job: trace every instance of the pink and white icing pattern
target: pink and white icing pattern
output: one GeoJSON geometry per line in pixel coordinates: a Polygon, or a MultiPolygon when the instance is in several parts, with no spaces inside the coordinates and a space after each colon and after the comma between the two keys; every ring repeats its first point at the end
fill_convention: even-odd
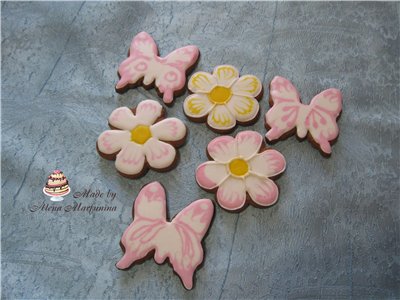
{"type": "Polygon", "coordinates": [[[271,82],[270,87],[270,94],[273,105],[266,114],[266,123],[270,128],[266,135],[267,139],[271,141],[276,140],[284,134],[296,128],[298,138],[304,138],[309,133],[314,141],[319,144],[322,151],[327,154],[331,154],[331,148],[330,141],[334,140],[339,134],[339,129],[336,120],[342,109],[342,95],[340,90],[332,88],[325,90],[314,97],[311,101],[309,105],[302,104],[297,90],[289,80],[280,76],[276,76],[271,82]]]}
{"type": "Polygon", "coordinates": [[[228,136],[217,137],[208,144],[207,151],[213,160],[204,163],[199,166],[196,171],[196,179],[200,187],[208,191],[217,189],[216,197],[218,202],[221,207],[227,210],[234,211],[239,210],[244,207],[247,197],[246,192],[253,202],[260,206],[269,206],[273,204],[277,201],[279,193],[278,186],[268,177],[273,177],[283,172],[286,167],[286,162],[284,156],[279,152],[272,149],[268,149],[259,153],[261,147],[263,143],[263,138],[258,132],[252,131],[242,131],[237,134],[235,138],[228,136]],[[244,174],[239,175],[232,172],[230,168],[231,163],[236,160],[240,160],[247,170],[244,174]]]}
{"type": "Polygon", "coordinates": [[[173,51],[165,57],[159,57],[157,47],[152,37],[147,32],[141,32],[135,36],[131,44],[130,49],[129,57],[120,64],[118,71],[120,79],[116,86],[117,90],[123,89],[128,85],[132,85],[138,83],[143,77],[143,84],[147,86],[154,82],[160,93],[163,93],[163,101],[168,104],[173,101],[174,93],[184,88],[186,80],[186,72],[197,60],[199,56],[199,49],[195,46],[191,45],[183,47],[173,51]]]}
{"type": "Polygon", "coordinates": [[[112,112],[108,120],[110,125],[118,129],[107,130],[102,133],[97,140],[98,150],[105,155],[117,154],[115,160],[116,169],[122,173],[130,176],[134,176],[142,172],[146,166],[145,161],[152,169],[164,169],[169,167],[175,161],[176,153],[176,148],[169,143],[171,142],[182,141],[186,135],[186,127],[182,121],[176,118],[167,118],[160,121],[156,122],[158,118],[162,115],[162,107],[158,102],[151,100],[144,100],[138,104],[135,115],[128,107],[122,107],[118,108],[112,112]],[[142,143],[135,142],[132,130],[141,126],[147,130],[147,139],[144,139],[142,143]]]}
{"type": "Polygon", "coordinates": [[[153,182],[143,187],[134,203],[133,221],[123,234],[121,242],[124,247],[125,251],[124,255],[116,265],[120,269],[127,269],[135,262],[144,258],[150,251],[155,250],[154,257],[156,263],[161,264],[168,258],[175,272],[179,275],[185,288],[190,290],[193,286],[193,276],[196,269],[203,261],[203,250],[201,242],[209,227],[214,213],[214,207],[211,200],[207,199],[201,199],[195,201],[185,208],[169,222],[166,219],[166,197],[164,189],[159,182],[153,182]]]}

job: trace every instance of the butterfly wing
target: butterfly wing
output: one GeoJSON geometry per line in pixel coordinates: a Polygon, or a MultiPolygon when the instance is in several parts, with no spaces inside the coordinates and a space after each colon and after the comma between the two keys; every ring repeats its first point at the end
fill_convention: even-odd
{"type": "Polygon", "coordinates": [[[128,268],[136,261],[143,258],[152,250],[157,246],[157,239],[162,233],[167,223],[166,218],[166,197],[164,189],[158,182],[153,182],[143,187],[135,201],[134,206],[134,220],[125,231],[121,239],[121,242],[125,249],[125,254],[117,264],[117,268],[122,269],[128,268]]]}
{"type": "Polygon", "coordinates": [[[166,103],[171,103],[173,99],[173,93],[180,90],[184,87],[186,80],[186,73],[189,68],[196,62],[199,56],[199,49],[195,46],[192,45],[184,47],[175,50],[165,57],[164,58],[160,58],[158,63],[159,65],[155,83],[159,91],[164,94],[163,97],[163,101],[166,103]]]}
{"type": "Polygon", "coordinates": [[[310,112],[305,120],[305,124],[312,136],[313,140],[321,146],[321,150],[327,154],[331,154],[331,146],[329,142],[335,139],[339,133],[339,129],[336,120],[342,109],[342,95],[340,90],[331,88],[324,91],[314,97],[310,104],[310,112]]]}
{"type": "Polygon", "coordinates": [[[171,264],[175,272],[180,276],[185,288],[190,289],[193,287],[193,273],[203,260],[203,250],[201,242],[208,229],[214,213],[214,207],[210,199],[201,199],[192,203],[178,214],[158,238],[158,246],[155,255],[155,259],[157,263],[162,263],[168,257],[171,264]]]}
{"type": "Polygon", "coordinates": [[[157,57],[158,51],[157,47],[153,39],[147,32],[142,32],[137,34],[132,41],[128,58],[123,61],[119,67],[118,72],[120,76],[120,79],[116,86],[116,90],[121,90],[125,88],[128,84],[136,84],[140,78],[145,78],[144,81],[150,81],[150,84],[154,79],[153,74],[150,74],[149,70],[151,69],[155,62],[155,58],[157,57]]]}
{"type": "Polygon", "coordinates": [[[270,128],[266,135],[267,139],[271,141],[277,139],[284,134],[292,130],[296,125],[299,113],[301,109],[301,104],[298,91],[290,81],[283,77],[277,76],[271,81],[270,88],[270,99],[273,104],[272,108],[268,110],[265,117],[266,123],[270,128]]]}

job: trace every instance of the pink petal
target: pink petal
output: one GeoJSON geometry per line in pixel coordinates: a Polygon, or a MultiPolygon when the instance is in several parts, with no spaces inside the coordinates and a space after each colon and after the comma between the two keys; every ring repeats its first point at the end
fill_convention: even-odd
{"type": "Polygon", "coordinates": [[[244,180],[238,178],[230,177],[222,183],[218,189],[217,194],[217,200],[221,207],[228,210],[237,210],[243,207],[245,203],[246,199],[246,189],[245,185],[244,180]]]}
{"type": "Polygon", "coordinates": [[[249,161],[251,172],[261,176],[270,177],[276,176],[284,171],[286,167],[286,162],[284,157],[281,153],[277,151],[272,149],[268,149],[259,154],[258,154],[249,161]]]}
{"type": "Polygon", "coordinates": [[[152,136],[156,137],[161,140],[166,141],[177,141],[181,140],[185,137],[186,133],[186,127],[182,121],[176,118],[167,118],[151,126],[151,130],[152,136]]]}
{"type": "Polygon", "coordinates": [[[245,180],[247,192],[248,192],[252,200],[257,204],[261,206],[269,206],[273,204],[277,201],[279,193],[278,187],[276,185],[271,179],[258,177],[253,175],[248,175],[245,180]]]}
{"type": "Polygon", "coordinates": [[[136,115],[138,119],[138,123],[144,125],[153,125],[157,118],[161,116],[162,112],[162,106],[158,102],[151,100],[144,100],[139,103],[136,109],[136,115]]]}
{"type": "Polygon", "coordinates": [[[143,169],[145,158],[143,150],[143,147],[137,144],[132,142],[128,142],[122,149],[118,154],[116,158],[115,165],[118,171],[125,174],[130,175],[135,175],[140,173],[143,169]]]}
{"type": "Polygon", "coordinates": [[[146,157],[147,161],[151,167],[158,169],[162,169],[167,168],[174,162],[176,155],[176,151],[174,147],[164,142],[160,141],[153,137],[144,144],[144,150],[146,157]]]}
{"type": "Polygon", "coordinates": [[[117,130],[107,130],[102,133],[99,137],[97,142],[98,148],[102,153],[107,154],[113,154],[119,151],[124,145],[130,141],[130,133],[129,131],[117,130]]]}
{"type": "Polygon", "coordinates": [[[137,119],[134,115],[132,111],[127,107],[121,107],[119,108],[118,108],[113,111],[108,119],[110,125],[119,129],[127,130],[131,130],[138,125],[137,119]]]}
{"type": "Polygon", "coordinates": [[[253,131],[242,131],[237,134],[236,137],[238,148],[238,154],[244,158],[244,159],[248,159],[257,154],[262,144],[263,140],[262,136],[257,132],[253,131]]]}
{"type": "Polygon", "coordinates": [[[226,163],[233,159],[237,155],[236,146],[236,141],[233,137],[229,136],[221,136],[214,139],[208,144],[207,149],[209,155],[216,161],[222,163],[226,163]]]}
{"type": "Polygon", "coordinates": [[[210,161],[202,164],[197,168],[196,173],[196,179],[199,185],[203,188],[209,190],[213,189],[220,185],[224,181],[228,175],[227,168],[226,170],[226,165],[214,162],[215,161],[210,161]]]}

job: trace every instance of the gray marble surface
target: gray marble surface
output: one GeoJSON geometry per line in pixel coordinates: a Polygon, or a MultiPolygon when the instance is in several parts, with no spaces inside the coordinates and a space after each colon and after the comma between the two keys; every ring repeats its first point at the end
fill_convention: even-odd
{"type": "MultiPolygon", "coordinates": [[[[2,156],[1,251],[2,298],[60,298],[209,299],[301,298],[344,299],[400,299],[399,249],[399,3],[230,3],[52,2],[2,2],[2,90],[2,156]],[[181,161],[176,169],[168,173],[150,172],[140,180],[129,180],[118,175],[112,162],[99,158],[94,145],[98,136],[107,126],[107,117],[118,106],[134,106],[143,99],[160,99],[154,90],[134,89],[123,95],[114,92],[117,66],[125,58],[131,39],[139,31],[147,31],[154,37],[162,55],[191,42],[200,48],[202,55],[196,70],[210,71],[218,64],[233,64],[243,73],[257,74],[262,80],[266,92],[261,102],[262,114],[267,110],[268,82],[277,74],[290,78],[298,88],[305,102],[322,89],[336,87],[342,90],[344,106],[339,123],[341,132],[330,159],[323,158],[308,142],[300,143],[293,137],[273,145],[287,158],[287,172],[278,180],[281,190],[279,202],[275,206],[263,210],[250,207],[240,214],[231,214],[217,208],[214,222],[205,241],[206,257],[203,267],[196,272],[196,287],[188,292],[168,265],[157,266],[152,259],[125,272],[114,267],[122,253],[118,243],[123,231],[130,224],[132,203],[142,185],[155,180],[160,181],[168,190],[169,215],[174,215],[195,199],[215,196],[200,189],[194,179],[194,169],[206,159],[205,146],[216,135],[201,124],[193,124],[184,117],[182,110],[183,94],[166,113],[184,119],[190,131],[187,144],[180,149],[181,161]],[[47,176],[56,168],[61,168],[68,177],[72,191],[61,204],[52,204],[42,192],[47,176]],[[115,211],[99,212],[32,210],[43,203],[64,208],[75,201],[85,205],[116,206],[115,211]],[[86,189],[115,192],[117,197],[74,198],[72,194],[86,189]]],[[[251,129],[266,133],[261,118],[251,129]]]]}

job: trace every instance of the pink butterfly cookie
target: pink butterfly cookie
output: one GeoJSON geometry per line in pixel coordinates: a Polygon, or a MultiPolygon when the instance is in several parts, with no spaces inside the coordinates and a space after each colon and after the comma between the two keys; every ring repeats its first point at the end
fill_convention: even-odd
{"type": "Polygon", "coordinates": [[[149,89],[154,81],[159,94],[163,94],[163,101],[167,104],[171,104],[175,95],[184,89],[186,78],[186,73],[190,67],[194,65],[199,56],[199,49],[195,46],[191,45],[180,48],[172,52],[165,57],[158,56],[158,49],[152,37],[147,32],[141,32],[135,36],[131,44],[128,58],[122,62],[119,67],[118,72],[120,79],[116,86],[116,91],[121,93],[138,84],[143,80],[143,85],[149,89]]]}
{"type": "Polygon", "coordinates": [[[142,188],[134,203],[133,217],[133,221],[130,226],[126,229],[121,239],[121,245],[125,253],[116,266],[120,269],[126,269],[136,262],[144,260],[154,251],[154,259],[157,264],[162,264],[167,258],[175,271],[179,276],[185,288],[190,290],[193,286],[193,276],[196,269],[203,261],[203,250],[201,242],[209,227],[214,213],[214,207],[211,200],[207,199],[201,199],[195,201],[185,208],[169,222],[166,220],[166,198],[165,191],[161,184],[157,182],[152,182],[142,188]]]}
{"type": "Polygon", "coordinates": [[[276,75],[271,82],[270,87],[270,104],[272,107],[266,114],[265,118],[266,122],[266,127],[271,129],[266,134],[267,140],[272,141],[278,139],[285,134],[290,134],[296,130],[298,138],[304,138],[308,135],[311,141],[319,147],[323,154],[327,155],[331,155],[331,146],[330,142],[336,139],[339,133],[339,129],[336,120],[342,109],[342,95],[340,90],[332,88],[325,90],[314,97],[308,105],[301,103],[299,93],[292,83],[287,79],[276,75]]]}

